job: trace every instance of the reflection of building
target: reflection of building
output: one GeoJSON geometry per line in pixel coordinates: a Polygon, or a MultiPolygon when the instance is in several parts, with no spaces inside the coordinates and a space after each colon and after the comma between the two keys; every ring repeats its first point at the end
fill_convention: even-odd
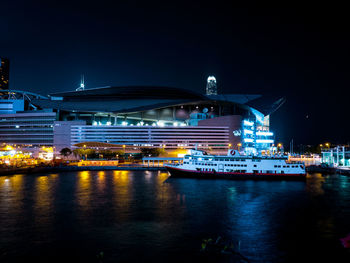
{"type": "Polygon", "coordinates": [[[274,137],[269,127],[269,115],[284,103],[283,99],[270,102],[260,95],[238,94],[218,94],[207,95],[179,88],[134,86],[132,87],[108,87],[65,92],[52,94],[48,97],[22,91],[0,92],[0,105],[8,105],[0,113],[0,142],[4,142],[23,145],[53,145],[58,149],[65,147],[72,147],[75,143],[90,142],[99,142],[115,144],[123,144],[135,147],[160,147],[172,149],[177,148],[192,148],[196,146],[200,149],[208,150],[214,153],[224,153],[230,147],[243,149],[242,147],[252,152],[268,150],[274,142],[274,137]]]}
{"type": "Polygon", "coordinates": [[[1,58],[0,56],[0,90],[7,90],[9,87],[9,60],[5,58],[1,58]]]}

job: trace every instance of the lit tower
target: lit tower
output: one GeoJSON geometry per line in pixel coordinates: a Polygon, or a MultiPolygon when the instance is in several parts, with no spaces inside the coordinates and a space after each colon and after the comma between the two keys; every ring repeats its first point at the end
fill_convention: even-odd
{"type": "Polygon", "coordinates": [[[78,91],[83,91],[85,88],[84,79],[84,75],[81,75],[81,79],[80,86],[75,90],[78,91]]]}
{"type": "Polygon", "coordinates": [[[0,90],[8,90],[9,88],[9,59],[0,57],[0,90]]]}
{"type": "Polygon", "coordinates": [[[209,76],[207,80],[206,93],[206,95],[217,95],[217,89],[216,78],[213,76],[209,76]]]}

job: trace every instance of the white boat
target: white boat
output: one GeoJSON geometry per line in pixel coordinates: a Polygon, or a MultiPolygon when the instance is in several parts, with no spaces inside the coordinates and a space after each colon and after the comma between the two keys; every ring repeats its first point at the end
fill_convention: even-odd
{"type": "Polygon", "coordinates": [[[174,177],[212,178],[245,179],[303,179],[306,177],[306,173],[304,164],[300,162],[289,162],[287,156],[257,156],[241,155],[237,150],[228,150],[228,154],[225,156],[208,155],[205,151],[191,150],[190,155],[185,155],[182,164],[168,165],[165,166],[173,178],[174,177]]]}

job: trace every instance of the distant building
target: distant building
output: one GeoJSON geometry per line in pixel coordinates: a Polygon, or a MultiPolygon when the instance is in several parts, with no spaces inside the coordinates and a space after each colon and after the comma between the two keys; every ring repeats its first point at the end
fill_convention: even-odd
{"type": "Polygon", "coordinates": [[[284,103],[283,99],[269,99],[256,94],[233,94],[207,95],[180,88],[145,86],[127,86],[125,87],[107,87],[55,93],[45,96],[26,91],[10,90],[0,91],[0,143],[15,144],[19,146],[54,146],[57,151],[65,147],[73,148],[82,143],[104,143],[129,146],[136,152],[142,147],[152,147],[172,150],[177,149],[190,149],[195,147],[216,154],[225,154],[229,148],[244,150],[249,153],[253,153],[270,151],[274,145],[274,133],[270,131],[268,117],[284,103]]]}
{"type": "Polygon", "coordinates": [[[334,167],[346,167],[350,168],[350,148],[347,146],[338,146],[333,148],[327,149],[322,149],[322,162],[334,167]]]}
{"type": "Polygon", "coordinates": [[[3,58],[0,57],[0,90],[8,90],[9,86],[9,59],[3,58]]]}
{"type": "Polygon", "coordinates": [[[84,77],[84,75],[82,75],[81,78],[80,86],[76,89],[76,91],[80,91],[85,90],[84,77]]]}
{"type": "Polygon", "coordinates": [[[213,76],[209,76],[207,80],[206,93],[206,95],[217,95],[217,87],[216,78],[213,76]]]}

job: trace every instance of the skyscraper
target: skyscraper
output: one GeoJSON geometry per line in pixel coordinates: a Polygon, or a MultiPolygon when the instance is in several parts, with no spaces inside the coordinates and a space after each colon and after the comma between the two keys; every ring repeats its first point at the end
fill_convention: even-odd
{"type": "Polygon", "coordinates": [[[9,59],[3,58],[0,57],[0,90],[7,90],[9,87],[9,59]]]}
{"type": "Polygon", "coordinates": [[[207,80],[206,93],[206,95],[217,95],[217,89],[216,78],[213,76],[209,76],[207,80]]]}
{"type": "Polygon", "coordinates": [[[81,79],[80,86],[75,90],[77,91],[81,91],[85,90],[84,75],[81,75],[81,79]]]}

